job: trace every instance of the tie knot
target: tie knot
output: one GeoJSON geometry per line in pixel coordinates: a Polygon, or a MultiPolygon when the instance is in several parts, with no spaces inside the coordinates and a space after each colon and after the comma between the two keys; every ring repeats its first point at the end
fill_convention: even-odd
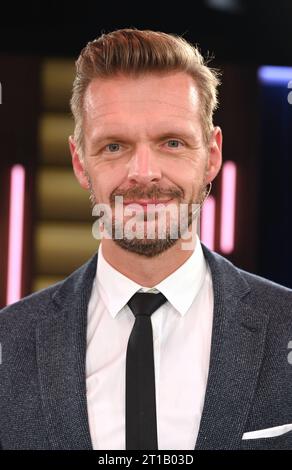
{"type": "Polygon", "coordinates": [[[129,306],[135,317],[138,316],[151,316],[162,304],[166,302],[166,297],[162,293],[158,293],[136,292],[131,298],[128,303],[129,306]]]}

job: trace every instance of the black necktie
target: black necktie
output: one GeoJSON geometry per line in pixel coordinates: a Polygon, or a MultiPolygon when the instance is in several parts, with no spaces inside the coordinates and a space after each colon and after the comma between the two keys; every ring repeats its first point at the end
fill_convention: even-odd
{"type": "Polygon", "coordinates": [[[155,387],[154,356],[153,349],[153,339],[151,319],[151,315],[155,311],[167,300],[163,294],[159,293],[142,293],[136,292],[128,302],[130,308],[135,316],[135,322],[129,338],[126,359],[126,450],[158,450],[157,429],[155,387]]]}

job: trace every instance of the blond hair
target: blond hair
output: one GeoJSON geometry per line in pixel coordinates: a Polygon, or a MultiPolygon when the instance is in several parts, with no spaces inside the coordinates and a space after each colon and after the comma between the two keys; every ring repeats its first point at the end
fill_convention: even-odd
{"type": "Polygon", "coordinates": [[[198,88],[200,99],[200,110],[203,134],[205,143],[208,144],[213,126],[213,114],[218,105],[218,95],[217,88],[220,83],[219,77],[220,73],[217,69],[209,67],[197,47],[193,46],[181,37],[167,33],[148,30],[126,29],[120,29],[107,34],[103,34],[98,38],[88,43],[81,52],[76,62],[76,75],[73,85],[73,91],[70,103],[75,123],[74,137],[80,157],[83,152],[83,103],[86,90],[91,81],[96,78],[111,78],[120,74],[131,76],[136,76],[153,73],[185,72],[193,78],[198,88]]]}

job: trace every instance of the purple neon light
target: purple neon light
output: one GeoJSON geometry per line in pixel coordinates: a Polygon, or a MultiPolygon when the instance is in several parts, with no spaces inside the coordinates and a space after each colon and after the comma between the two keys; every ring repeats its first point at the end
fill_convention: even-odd
{"type": "Polygon", "coordinates": [[[24,215],[25,176],[25,168],[21,165],[17,164],[11,168],[10,187],[9,227],[8,265],[7,286],[7,305],[17,301],[21,298],[22,265],[23,237],[24,215]]]}
{"type": "Polygon", "coordinates": [[[234,249],[235,216],[236,192],[236,175],[237,171],[235,163],[231,161],[224,162],[222,173],[222,188],[221,211],[220,243],[220,248],[221,252],[227,254],[231,253],[234,249]]]}
{"type": "Polygon", "coordinates": [[[201,230],[201,240],[209,249],[214,250],[215,240],[215,212],[216,204],[214,196],[209,196],[204,203],[202,210],[200,230],[201,230]]]}

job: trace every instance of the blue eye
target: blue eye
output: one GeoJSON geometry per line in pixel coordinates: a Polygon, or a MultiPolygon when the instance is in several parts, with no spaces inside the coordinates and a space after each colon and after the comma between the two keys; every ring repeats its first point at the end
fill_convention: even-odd
{"type": "Polygon", "coordinates": [[[181,144],[181,142],[177,140],[173,139],[171,140],[170,140],[166,143],[171,144],[170,147],[173,148],[178,148],[179,144],[181,144]]]}
{"type": "Polygon", "coordinates": [[[118,151],[120,148],[120,144],[116,143],[111,143],[107,145],[106,148],[108,148],[111,153],[118,151]]]}

